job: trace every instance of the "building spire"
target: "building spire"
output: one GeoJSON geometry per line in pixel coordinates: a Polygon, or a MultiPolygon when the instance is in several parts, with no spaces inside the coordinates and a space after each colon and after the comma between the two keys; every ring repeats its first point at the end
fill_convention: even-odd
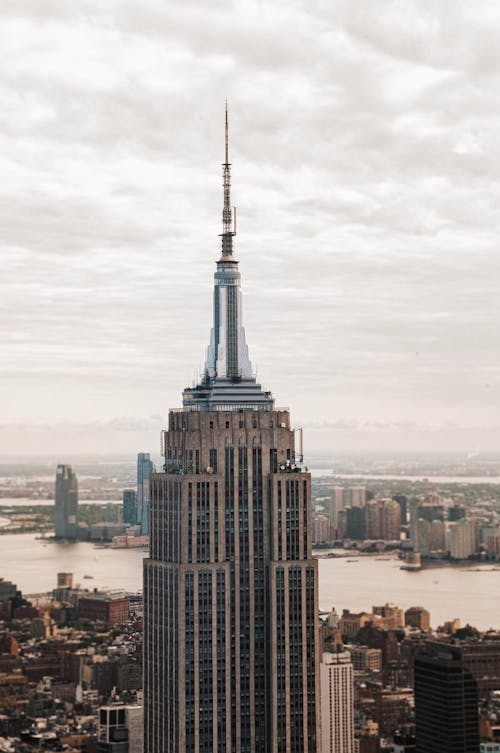
{"type": "Polygon", "coordinates": [[[249,355],[243,323],[241,281],[238,262],[233,255],[233,237],[236,233],[236,217],[230,201],[230,177],[228,107],[226,100],[225,109],[224,158],[223,171],[222,254],[217,261],[214,278],[213,321],[204,369],[200,384],[186,389],[183,394],[183,404],[190,410],[273,410],[274,403],[271,393],[263,391],[261,385],[256,382],[249,355]]]}
{"type": "Polygon", "coordinates": [[[226,257],[232,257],[232,238],[236,234],[235,223],[236,211],[234,207],[234,223],[233,220],[233,214],[231,206],[230,189],[231,182],[229,156],[229,143],[228,112],[227,101],[226,99],[225,110],[225,161],[223,164],[223,195],[224,199],[223,204],[222,221],[223,225],[222,240],[222,254],[226,257]]]}

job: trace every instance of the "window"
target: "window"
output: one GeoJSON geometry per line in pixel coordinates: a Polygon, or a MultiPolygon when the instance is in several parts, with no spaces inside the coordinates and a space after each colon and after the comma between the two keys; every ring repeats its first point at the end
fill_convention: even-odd
{"type": "Polygon", "coordinates": [[[213,448],[209,450],[209,464],[212,469],[213,469],[214,473],[217,473],[217,449],[213,448]]]}

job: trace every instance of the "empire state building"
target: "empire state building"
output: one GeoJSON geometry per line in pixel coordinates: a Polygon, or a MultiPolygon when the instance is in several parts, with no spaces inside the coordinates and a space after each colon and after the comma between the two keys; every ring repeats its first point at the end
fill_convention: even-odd
{"type": "Polygon", "coordinates": [[[226,110],[222,251],[215,270],[213,324],[203,377],[198,386],[183,390],[183,408],[169,411],[168,429],[162,433],[163,471],[151,476],[150,556],[144,563],[144,669],[145,753],[316,753],[319,749],[319,694],[317,602],[317,564],[311,553],[311,475],[301,469],[288,409],[276,408],[271,393],[264,391],[253,375],[243,325],[239,268],[233,252],[235,224],[231,207],[227,114],[226,110]]]}

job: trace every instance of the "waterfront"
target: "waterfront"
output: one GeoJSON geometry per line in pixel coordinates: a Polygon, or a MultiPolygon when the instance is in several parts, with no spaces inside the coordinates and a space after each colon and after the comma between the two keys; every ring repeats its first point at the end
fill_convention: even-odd
{"type": "MultiPolygon", "coordinates": [[[[330,609],[334,604],[339,612],[345,607],[358,612],[378,603],[393,602],[404,608],[420,604],[430,610],[433,627],[455,617],[460,617],[462,624],[470,623],[482,630],[500,626],[500,569],[493,570],[493,564],[441,566],[411,573],[400,570],[400,562],[395,558],[365,557],[319,559],[319,603],[322,610],[330,609]]],[[[14,581],[25,594],[48,591],[55,587],[57,571],[73,572],[77,583],[90,589],[96,587],[124,588],[130,591],[142,589],[142,562],[145,552],[137,550],[115,550],[100,547],[88,542],[69,543],[49,542],[36,538],[34,534],[7,534],[0,538],[0,577],[14,581]],[[84,580],[84,575],[93,576],[84,580]]]]}
{"type": "MultiPolygon", "coordinates": [[[[0,498],[0,508],[26,507],[54,506],[56,502],[52,499],[21,497],[7,497],[5,498],[0,498]]],[[[105,505],[109,504],[122,505],[122,499],[85,499],[79,498],[79,504],[86,505],[105,505]]]]}
{"type": "Polygon", "coordinates": [[[416,475],[410,475],[394,473],[375,473],[377,472],[352,474],[344,473],[340,474],[334,473],[332,469],[319,468],[310,468],[309,471],[313,478],[327,477],[332,480],[333,484],[337,483],[341,485],[346,481],[353,482],[386,481],[426,482],[437,484],[453,484],[482,485],[487,484],[500,485],[500,476],[496,475],[487,476],[433,475],[428,472],[424,472],[416,475]]]}

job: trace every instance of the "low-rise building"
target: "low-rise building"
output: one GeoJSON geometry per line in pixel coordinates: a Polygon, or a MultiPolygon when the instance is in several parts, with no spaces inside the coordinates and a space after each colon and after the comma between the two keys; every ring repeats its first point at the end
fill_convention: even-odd
{"type": "Polygon", "coordinates": [[[358,613],[351,613],[348,609],[344,609],[341,616],[339,626],[341,634],[348,640],[354,640],[357,636],[361,628],[362,628],[374,618],[371,613],[362,612],[358,613]]]}
{"type": "Polygon", "coordinates": [[[404,614],[405,624],[407,626],[416,628],[424,632],[428,631],[430,628],[430,612],[423,607],[418,606],[408,607],[404,614]]]}
{"type": "Polygon", "coordinates": [[[382,669],[382,651],[379,649],[371,648],[367,646],[348,646],[345,648],[349,651],[354,670],[360,672],[368,672],[379,673],[382,669]]]}
{"type": "Polygon", "coordinates": [[[143,706],[120,704],[107,705],[99,708],[99,721],[97,750],[101,753],[143,753],[143,706]]]}
{"type": "Polygon", "coordinates": [[[380,606],[373,606],[372,611],[374,618],[374,625],[382,629],[389,630],[404,626],[404,614],[403,610],[395,605],[386,603],[388,604],[380,606]]]}
{"type": "Polygon", "coordinates": [[[87,596],[80,598],[78,602],[78,617],[104,623],[109,627],[113,625],[126,623],[129,615],[130,601],[128,595],[122,591],[102,591],[100,592],[96,589],[87,596]]]}

